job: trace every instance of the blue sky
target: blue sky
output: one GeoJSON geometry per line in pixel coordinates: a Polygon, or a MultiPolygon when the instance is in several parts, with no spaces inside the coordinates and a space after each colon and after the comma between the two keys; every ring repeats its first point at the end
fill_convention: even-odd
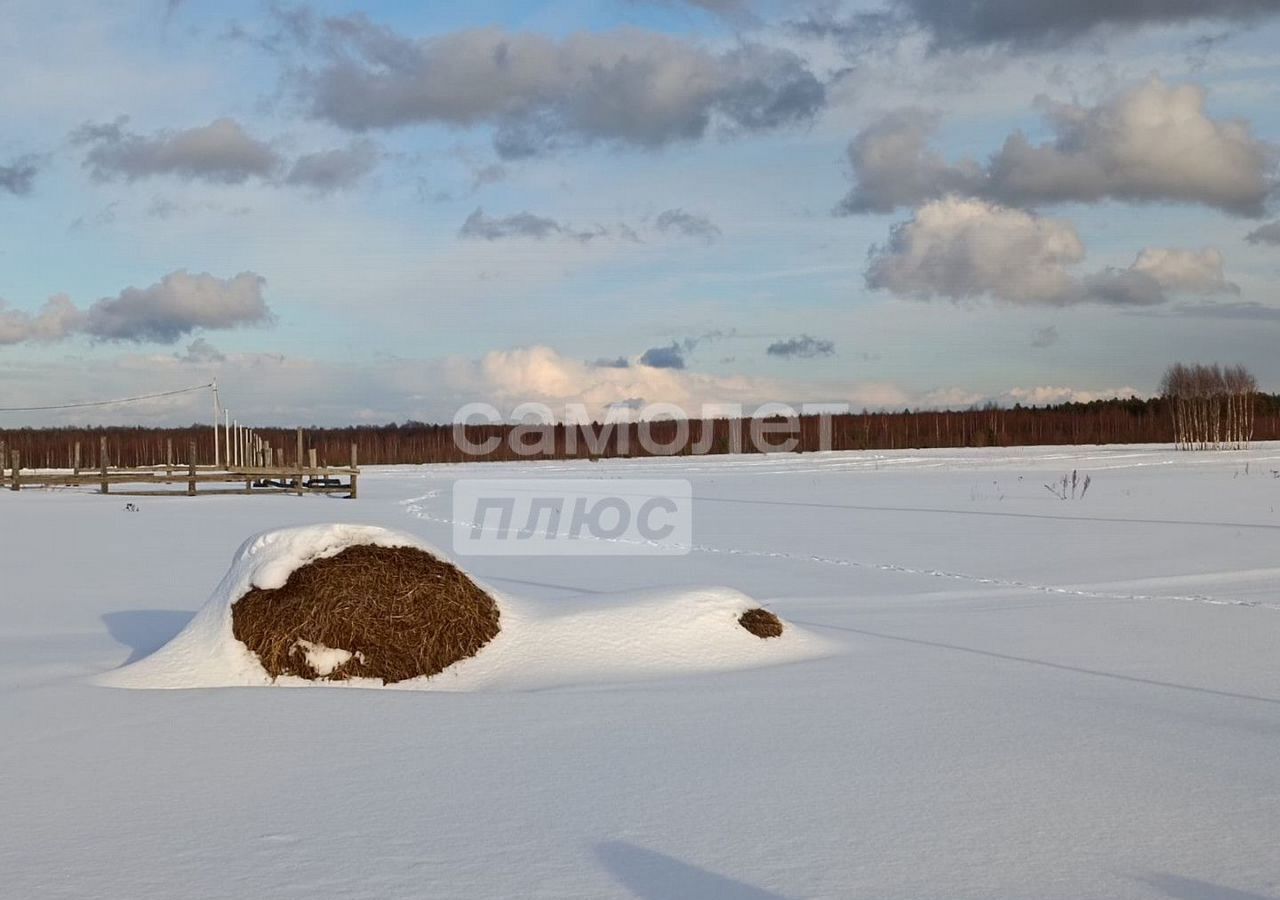
{"type": "MultiPolygon", "coordinates": [[[[858,408],[1033,402],[1151,391],[1171,360],[1245,362],[1268,390],[1280,390],[1280,309],[1271,290],[1280,261],[1274,198],[1280,4],[1265,0],[1066,7],[1028,0],[1014,31],[1006,0],[979,0],[967,21],[936,0],[804,4],[725,0],[593,3],[208,3],[155,0],[75,4],[75,15],[26,0],[3,0],[0,61],[0,407],[127,396],[219,379],[226,401],[244,420],[278,424],[447,418],[464,401],[583,403],[595,414],[628,399],[686,404],[841,401],[858,408]]],[[[94,421],[186,422],[204,413],[195,398],[95,411],[94,421]]],[[[83,414],[3,415],[0,425],[84,420],[83,414]]]]}

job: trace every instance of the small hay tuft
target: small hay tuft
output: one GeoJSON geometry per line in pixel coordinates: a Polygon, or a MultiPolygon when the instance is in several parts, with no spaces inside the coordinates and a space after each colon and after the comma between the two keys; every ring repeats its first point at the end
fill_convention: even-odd
{"type": "Polygon", "coordinates": [[[739,624],[750,633],[762,639],[777,637],[781,636],[783,632],[783,623],[775,614],[762,608],[753,608],[743,613],[738,620],[739,624]]]}
{"type": "Polygon", "coordinates": [[[232,605],[233,635],[250,649],[273,678],[288,675],[314,680],[343,680],[356,677],[380,679],[386,684],[438,673],[457,662],[473,656],[499,633],[499,610],[494,600],[457,567],[417,548],[358,545],[297,568],[279,589],[253,588],[232,605]]]}

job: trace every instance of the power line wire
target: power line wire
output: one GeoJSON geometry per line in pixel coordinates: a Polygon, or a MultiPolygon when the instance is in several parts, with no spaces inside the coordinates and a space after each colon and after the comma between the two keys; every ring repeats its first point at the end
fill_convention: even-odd
{"type": "Polygon", "coordinates": [[[187,388],[132,397],[110,400],[75,403],[56,405],[21,407],[0,407],[0,412],[25,412],[62,410],[105,406],[135,402],[184,394],[213,388],[213,383],[209,383],[187,388]]]}

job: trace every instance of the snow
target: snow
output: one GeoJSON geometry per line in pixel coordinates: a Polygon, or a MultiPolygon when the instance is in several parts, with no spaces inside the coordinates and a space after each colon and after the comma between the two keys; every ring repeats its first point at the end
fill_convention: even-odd
{"type": "MultiPolygon", "coordinates": [[[[146,658],[96,678],[96,683],[107,686],[142,688],[189,688],[264,685],[272,680],[255,655],[232,635],[232,604],[254,587],[268,590],[281,588],[295,569],[318,559],[328,558],[353,545],[364,544],[388,547],[415,546],[437,555],[440,551],[409,535],[374,526],[330,523],[268,531],[249,538],[237,550],[230,568],[214,590],[212,596],[175,638],[146,658]]],[[[313,646],[304,649],[312,666],[325,675],[352,657],[349,651],[313,646]]],[[[296,678],[285,681],[311,684],[307,679],[296,678]]]]}
{"type": "MultiPolygon", "coordinates": [[[[738,625],[738,617],[759,603],[729,587],[652,591],[632,597],[615,596],[605,605],[592,598],[564,598],[551,605],[518,600],[481,583],[499,605],[501,632],[473,658],[459,662],[435,676],[411,679],[388,686],[376,679],[351,678],[335,686],[421,690],[532,689],[774,665],[824,655],[834,643],[792,626],[779,638],[760,640],[738,625]]],[[[211,597],[177,636],[148,657],[98,677],[95,682],[104,686],[169,689],[250,686],[332,687],[336,684],[289,676],[272,679],[252,652],[233,636],[232,607],[252,588],[281,588],[295,569],[358,544],[417,548],[443,559],[444,551],[412,535],[366,525],[332,523],[268,531],[244,541],[211,597]]],[[[353,657],[351,651],[299,641],[310,666],[323,677],[353,657]]]]}
{"type": "MultiPolygon", "coordinates": [[[[0,590],[0,863],[3,896],[67,898],[395,897],[704,898],[1263,898],[1280,896],[1280,765],[1279,445],[1238,452],[1181,454],[1157,447],[1005,449],[375,469],[362,472],[361,499],[270,497],[142,498],[138,514],[123,513],[124,499],[71,490],[0,493],[5,568],[0,590]],[[180,634],[215,635],[210,591],[247,575],[227,561],[250,534],[346,520],[448,550],[452,528],[448,486],[457,478],[688,478],[696,501],[690,553],[674,557],[467,558],[466,568],[500,594],[505,633],[446,680],[454,690],[110,689],[99,680],[186,678],[204,665],[230,666],[226,641],[205,640],[157,654],[180,634]],[[778,613],[800,639],[789,647],[716,626],[752,597],[778,613]],[[1058,500],[1042,487],[1074,469],[1093,478],[1085,500],[1058,500]]],[[[251,577],[284,579],[286,563],[251,577]]]]}
{"type": "Polygon", "coordinates": [[[363,653],[339,648],[332,648],[320,643],[299,639],[291,647],[291,652],[301,651],[308,666],[314,674],[322,678],[327,677],[356,656],[361,663],[365,661],[363,653]]]}

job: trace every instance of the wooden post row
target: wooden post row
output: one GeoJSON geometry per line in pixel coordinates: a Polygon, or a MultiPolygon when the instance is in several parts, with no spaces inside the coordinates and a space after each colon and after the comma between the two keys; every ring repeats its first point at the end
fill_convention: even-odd
{"type": "Polygon", "coordinates": [[[188,486],[187,490],[188,496],[196,496],[196,442],[192,441],[189,445],[188,486]]]}
{"type": "Polygon", "coordinates": [[[357,444],[352,441],[350,464],[351,471],[350,480],[350,499],[358,499],[358,467],[357,444]]]}

